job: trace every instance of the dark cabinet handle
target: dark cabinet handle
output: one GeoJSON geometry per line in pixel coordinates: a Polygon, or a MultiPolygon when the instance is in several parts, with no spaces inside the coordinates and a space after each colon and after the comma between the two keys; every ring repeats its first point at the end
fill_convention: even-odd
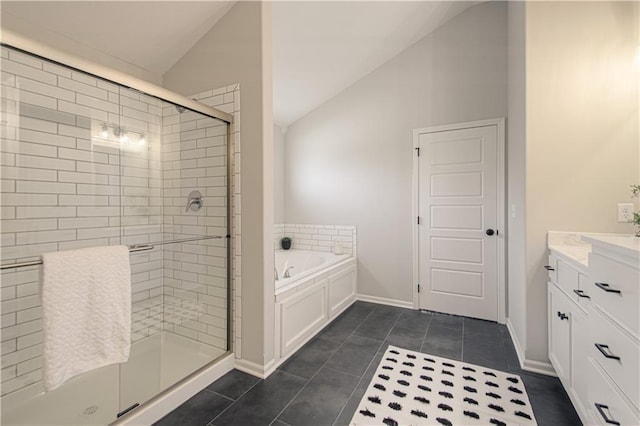
{"type": "Polygon", "coordinates": [[[607,424],[617,425],[620,426],[620,423],[610,418],[604,410],[608,410],[610,408],[607,406],[602,404],[596,403],[594,405],[601,416],[607,424]]]}
{"type": "Polygon", "coordinates": [[[495,232],[493,229],[488,229],[485,231],[486,235],[490,236],[494,235],[494,232],[497,236],[498,232],[497,229],[495,232]]]}
{"type": "Polygon", "coordinates": [[[561,319],[559,320],[564,320],[570,318],[565,313],[561,313],[559,310],[557,313],[557,316],[561,319]]]}
{"type": "Polygon", "coordinates": [[[597,343],[595,343],[596,348],[607,358],[610,359],[621,360],[621,358],[620,357],[613,354],[611,352],[608,345],[601,344],[597,343]]]}
{"type": "Polygon", "coordinates": [[[577,295],[582,298],[585,298],[590,299],[590,296],[585,294],[583,290],[575,289],[572,291],[577,295]]]}
{"type": "Polygon", "coordinates": [[[610,285],[606,283],[595,282],[595,285],[606,292],[611,293],[616,293],[621,294],[621,291],[617,289],[610,288],[610,285]]]}
{"type": "Polygon", "coordinates": [[[544,268],[549,271],[555,271],[555,270],[552,266],[546,265],[545,264],[544,268]]]}

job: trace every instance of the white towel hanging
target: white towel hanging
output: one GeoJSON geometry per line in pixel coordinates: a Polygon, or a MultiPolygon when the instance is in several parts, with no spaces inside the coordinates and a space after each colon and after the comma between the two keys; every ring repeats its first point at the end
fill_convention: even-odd
{"type": "Polygon", "coordinates": [[[55,389],[74,376],[108,365],[127,361],[129,356],[131,332],[131,276],[128,247],[124,246],[110,246],[49,253],[43,254],[43,272],[42,295],[44,340],[43,344],[44,360],[43,382],[47,391],[55,389]]]}

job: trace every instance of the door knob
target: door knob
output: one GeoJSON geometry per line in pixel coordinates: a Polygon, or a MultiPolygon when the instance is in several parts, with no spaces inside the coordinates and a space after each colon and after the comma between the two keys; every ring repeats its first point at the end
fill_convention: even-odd
{"type": "Polygon", "coordinates": [[[490,236],[494,235],[494,232],[497,236],[498,232],[496,229],[495,231],[492,229],[488,229],[485,231],[486,235],[490,236]]]}

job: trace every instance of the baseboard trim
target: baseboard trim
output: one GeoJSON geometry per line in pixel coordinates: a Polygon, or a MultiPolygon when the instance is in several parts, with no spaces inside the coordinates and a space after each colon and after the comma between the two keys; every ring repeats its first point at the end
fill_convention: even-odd
{"type": "Polygon", "coordinates": [[[553,377],[557,377],[557,374],[551,363],[537,361],[526,359],[525,358],[524,363],[521,363],[521,368],[526,371],[536,373],[553,377]]]}
{"type": "Polygon", "coordinates": [[[519,363],[522,369],[524,354],[522,348],[516,334],[510,318],[507,318],[506,325],[508,330],[518,358],[519,363]]]}
{"type": "Polygon", "coordinates": [[[244,359],[234,359],[234,368],[246,373],[262,379],[265,379],[276,370],[276,365],[275,360],[272,360],[264,366],[244,359]]]}
{"type": "Polygon", "coordinates": [[[532,360],[528,359],[524,356],[524,352],[521,346],[509,317],[507,318],[506,323],[507,328],[516,351],[516,352],[521,369],[526,371],[545,375],[554,377],[558,377],[551,363],[532,360]]]}
{"type": "Polygon", "coordinates": [[[410,302],[399,300],[379,297],[360,294],[356,294],[356,300],[361,301],[398,307],[411,309],[415,309],[412,301],[410,302]]]}

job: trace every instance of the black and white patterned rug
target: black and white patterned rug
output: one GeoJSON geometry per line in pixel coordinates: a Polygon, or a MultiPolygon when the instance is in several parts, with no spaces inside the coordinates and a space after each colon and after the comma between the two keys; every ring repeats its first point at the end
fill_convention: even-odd
{"type": "Polygon", "coordinates": [[[519,376],[467,363],[456,361],[395,347],[389,346],[351,421],[352,425],[531,425],[537,425],[523,382],[519,376]]]}

